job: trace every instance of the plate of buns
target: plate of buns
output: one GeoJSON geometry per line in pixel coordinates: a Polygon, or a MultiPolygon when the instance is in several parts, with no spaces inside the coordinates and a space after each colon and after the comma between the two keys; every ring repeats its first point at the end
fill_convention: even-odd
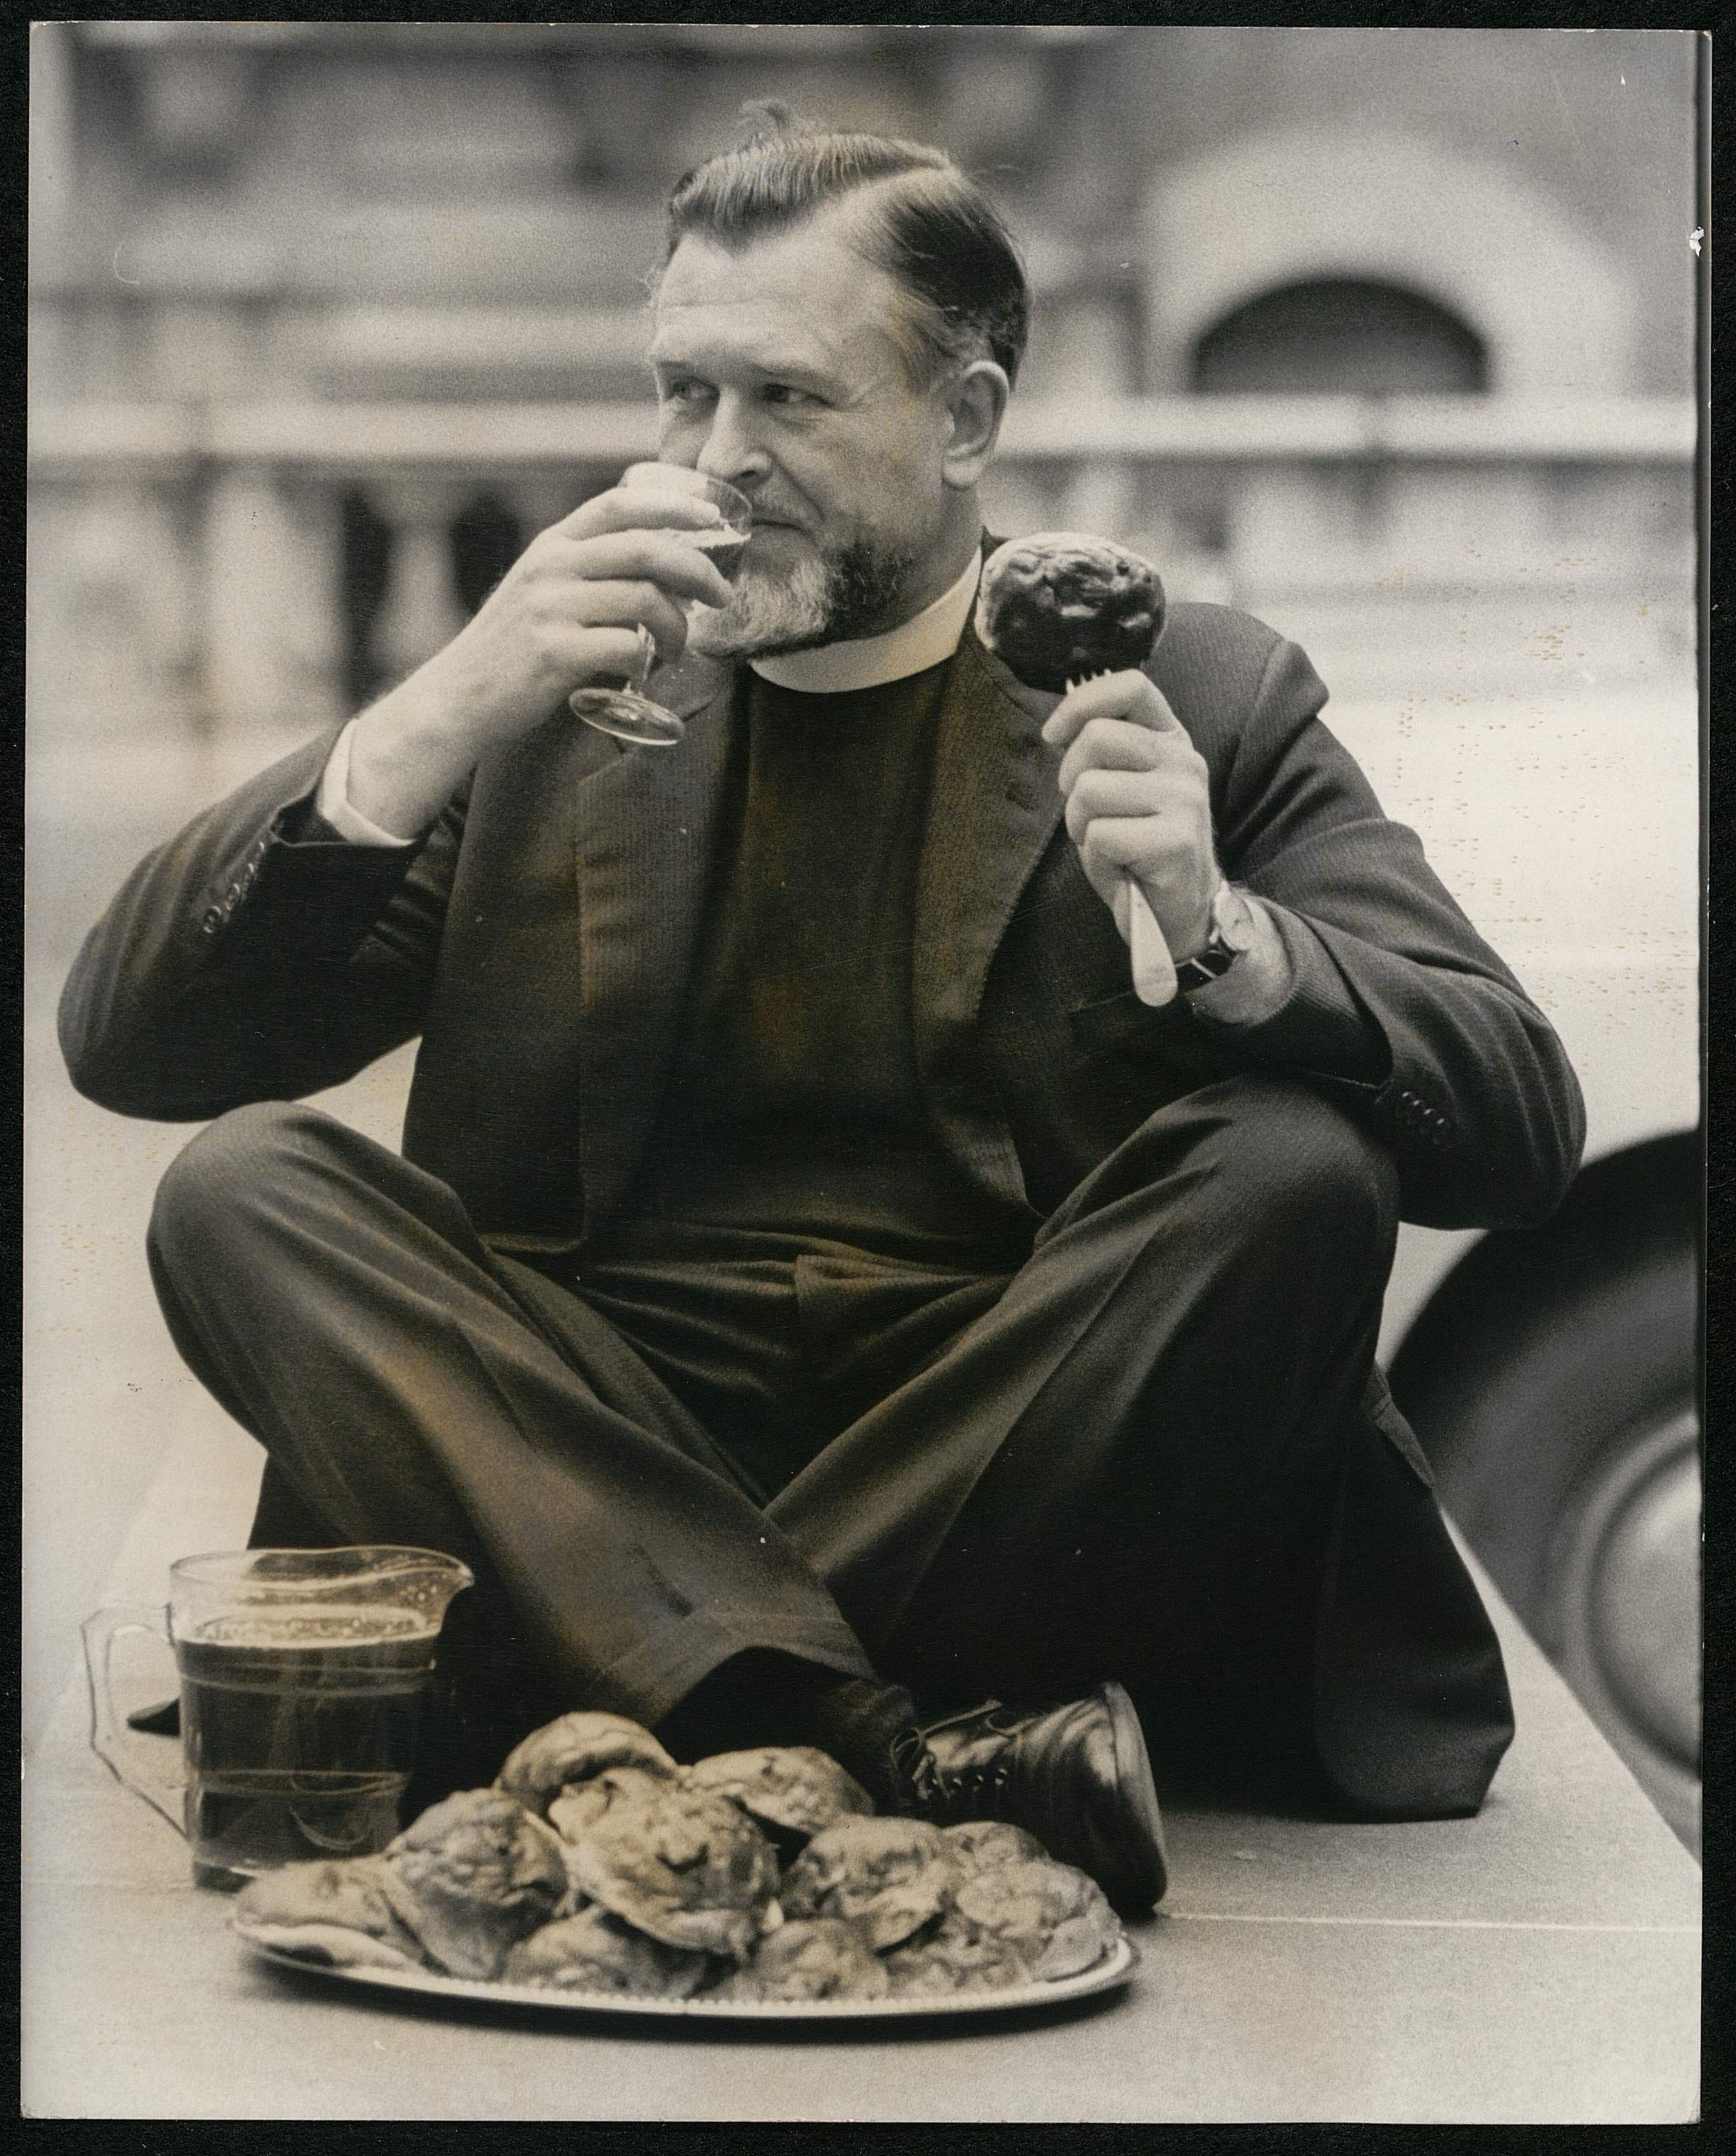
{"type": "Polygon", "coordinates": [[[254,1955],[366,1989],[585,2014],[801,2020],[992,2014],[1054,2005],[1114,1989],[1132,1976],[1138,1955],[1100,1889],[1083,1872],[1055,1861],[1025,1830],[993,1820],[941,1826],[876,1812],[867,1794],[835,1760],[812,1748],[758,1748],[679,1765],[648,1730],[615,1715],[576,1712],[531,1733],[510,1754],[491,1788],[458,1791],[424,1811],[376,1856],[290,1865],[252,1879],[236,1900],[232,1928],[254,1955]]]}

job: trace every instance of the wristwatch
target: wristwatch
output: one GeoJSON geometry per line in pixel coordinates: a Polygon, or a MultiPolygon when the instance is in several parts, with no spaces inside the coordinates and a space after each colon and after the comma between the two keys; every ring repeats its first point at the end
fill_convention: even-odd
{"type": "Polygon", "coordinates": [[[1178,988],[1184,993],[1206,985],[1226,973],[1241,954],[1252,947],[1257,932],[1253,911],[1244,895],[1226,882],[1220,885],[1211,907],[1211,933],[1206,945],[1195,955],[1175,963],[1178,988]]]}

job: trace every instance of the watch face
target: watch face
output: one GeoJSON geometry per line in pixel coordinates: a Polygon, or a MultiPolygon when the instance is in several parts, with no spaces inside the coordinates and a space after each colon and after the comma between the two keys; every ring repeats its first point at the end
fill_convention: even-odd
{"type": "Polygon", "coordinates": [[[1245,896],[1227,884],[1221,886],[1212,905],[1213,933],[1237,954],[1249,949],[1255,937],[1255,925],[1252,910],[1245,896]]]}

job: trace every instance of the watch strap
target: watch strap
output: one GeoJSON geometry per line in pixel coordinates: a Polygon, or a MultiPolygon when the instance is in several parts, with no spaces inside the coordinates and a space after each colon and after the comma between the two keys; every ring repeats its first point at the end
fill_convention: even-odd
{"type": "Polygon", "coordinates": [[[1185,993],[1221,978],[1231,968],[1239,953],[1227,943],[1215,927],[1210,938],[1201,952],[1187,958],[1175,962],[1175,968],[1179,991],[1185,993]]]}
{"type": "Polygon", "coordinates": [[[1221,884],[1212,902],[1211,931],[1207,942],[1200,952],[1175,963],[1178,989],[1184,993],[1206,985],[1226,973],[1250,941],[1246,905],[1226,882],[1221,884]]]}

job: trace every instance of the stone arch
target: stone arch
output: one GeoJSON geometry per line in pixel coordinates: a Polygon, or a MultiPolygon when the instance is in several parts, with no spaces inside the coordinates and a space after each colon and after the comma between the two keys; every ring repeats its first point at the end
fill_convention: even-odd
{"type": "Polygon", "coordinates": [[[1194,342],[1235,309],[1266,290],[1314,278],[1386,280],[1427,295],[1463,319],[1487,344],[1491,390],[1522,393],[1620,391],[1631,386],[1636,326],[1631,300],[1609,254],[1534,181],[1421,136],[1337,128],[1287,130],[1238,140],[1161,172],[1146,196],[1148,336],[1160,389],[1181,387],[1194,342]]]}
{"type": "Polygon", "coordinates": [[[1200,391],[1247,390],[1263,394],[1308,390],[1359,393],[1475,393],[1488,388],[1485,341],[1458,315],[1412,287],[1387,280],[1311,278],[1274,286],[1232,310],[1192,343],[1191,387],[1200,391]]]}

